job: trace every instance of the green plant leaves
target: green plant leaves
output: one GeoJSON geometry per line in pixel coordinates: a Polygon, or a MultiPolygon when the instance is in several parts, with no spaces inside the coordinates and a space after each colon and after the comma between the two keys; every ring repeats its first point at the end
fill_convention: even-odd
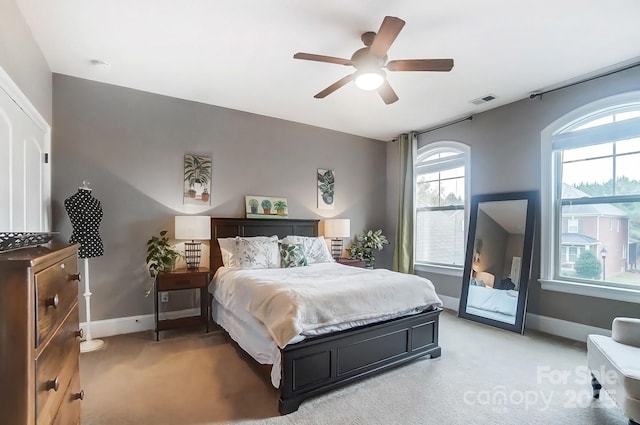
{"type": "Polygon", "coordinates": [[[275,208],[276,210],[281,209],[285,209],[287,206],[286,202],[280,200],[275,202],[274,201],[273,208],[275,208]]]}
{"type": "Polygon", "coordinates": [[[347,250],[351,258],[362,259],[367,263],[367,266],[372,267],[375,261],[375,257],[374,250],[381,251],[384,245],[389,243],[386,237],[382,234],[382,230],[380,229],[375,231],[370,230],[362,234],[356,235],[356,240],[347,250]]]}
{"type": "Polygon", "coordinates": [[[185,155],[184,166],[184,181],[188,182],[191,187],[197,182],[203,185],[208,184],[211,179],[211,160],[209,157],[194,155],[185,155]]]}
{"type": "Polygon", "coordinates": [[[182,256],[182,254],[176,250],[168,243],[167,230],[163,230],[158,234],[161,236],[152,236],[147,242],[147,251],[146,262],[151,275],[155,275],[160,271],[169,271],[173,269],[176,260],[182,256]]]}

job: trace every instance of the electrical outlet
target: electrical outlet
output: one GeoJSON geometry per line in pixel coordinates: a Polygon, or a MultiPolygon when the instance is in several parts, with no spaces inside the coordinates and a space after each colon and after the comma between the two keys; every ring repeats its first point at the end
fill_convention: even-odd
{"type": "Polygon", "coordinates": [[[161,295],[161,302],[165,303],[169,301],[169,293],[167,292],[162,292],[161,295]]]}

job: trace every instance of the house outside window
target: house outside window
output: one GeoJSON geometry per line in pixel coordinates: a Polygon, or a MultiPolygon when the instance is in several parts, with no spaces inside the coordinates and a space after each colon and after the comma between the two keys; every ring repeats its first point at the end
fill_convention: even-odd
{"type": "Polygon", "coordinates": [[[435,142],[418,149],[415,166],[416,188],[415,264],[436,267],[440,273],[445,269],[452,269],[461,274],[464,266],[467,223],[468,192],[469,146],[456,142],[435,142]]]}
{"type": "Polygon", "coordinates": [[[542,288],[629,301],[640,302],[640,272],[637,267],[640,252],[637,247],[640,236],[640,168],[635,164],[640,164],[640,92],[604,100],[575,111],[543,131],[542,234],[542,288]]]}

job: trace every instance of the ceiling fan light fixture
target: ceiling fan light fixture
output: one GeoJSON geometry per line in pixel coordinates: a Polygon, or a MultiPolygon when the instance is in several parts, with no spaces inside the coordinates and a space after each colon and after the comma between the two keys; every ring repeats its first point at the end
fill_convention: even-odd
{"type": "Polygon", "coordinates": [[[368,70],[366,71],[358,71],[355,77],[355,82],[356,86],[363,90],[369,91],[378,89],[382,85],[385,80],[385,76],[384,71],[380,70],[368,70]]]}

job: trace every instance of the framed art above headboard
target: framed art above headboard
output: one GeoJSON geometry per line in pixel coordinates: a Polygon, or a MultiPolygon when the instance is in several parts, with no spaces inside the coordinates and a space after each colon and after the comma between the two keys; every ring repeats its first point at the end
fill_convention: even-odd
{"type": "Polygon", "coordinates": [[[276,220],[270,219],[223,218],[219,218],[211,217],[210,269],[214,272],[223,265],[221,252],[217,239],[240,236],[246,237],[261,236],[271,236],[275,235],[281,239],[288,235],[309,236],[318,236],[318,219],[280,219],[276,220]]]}

